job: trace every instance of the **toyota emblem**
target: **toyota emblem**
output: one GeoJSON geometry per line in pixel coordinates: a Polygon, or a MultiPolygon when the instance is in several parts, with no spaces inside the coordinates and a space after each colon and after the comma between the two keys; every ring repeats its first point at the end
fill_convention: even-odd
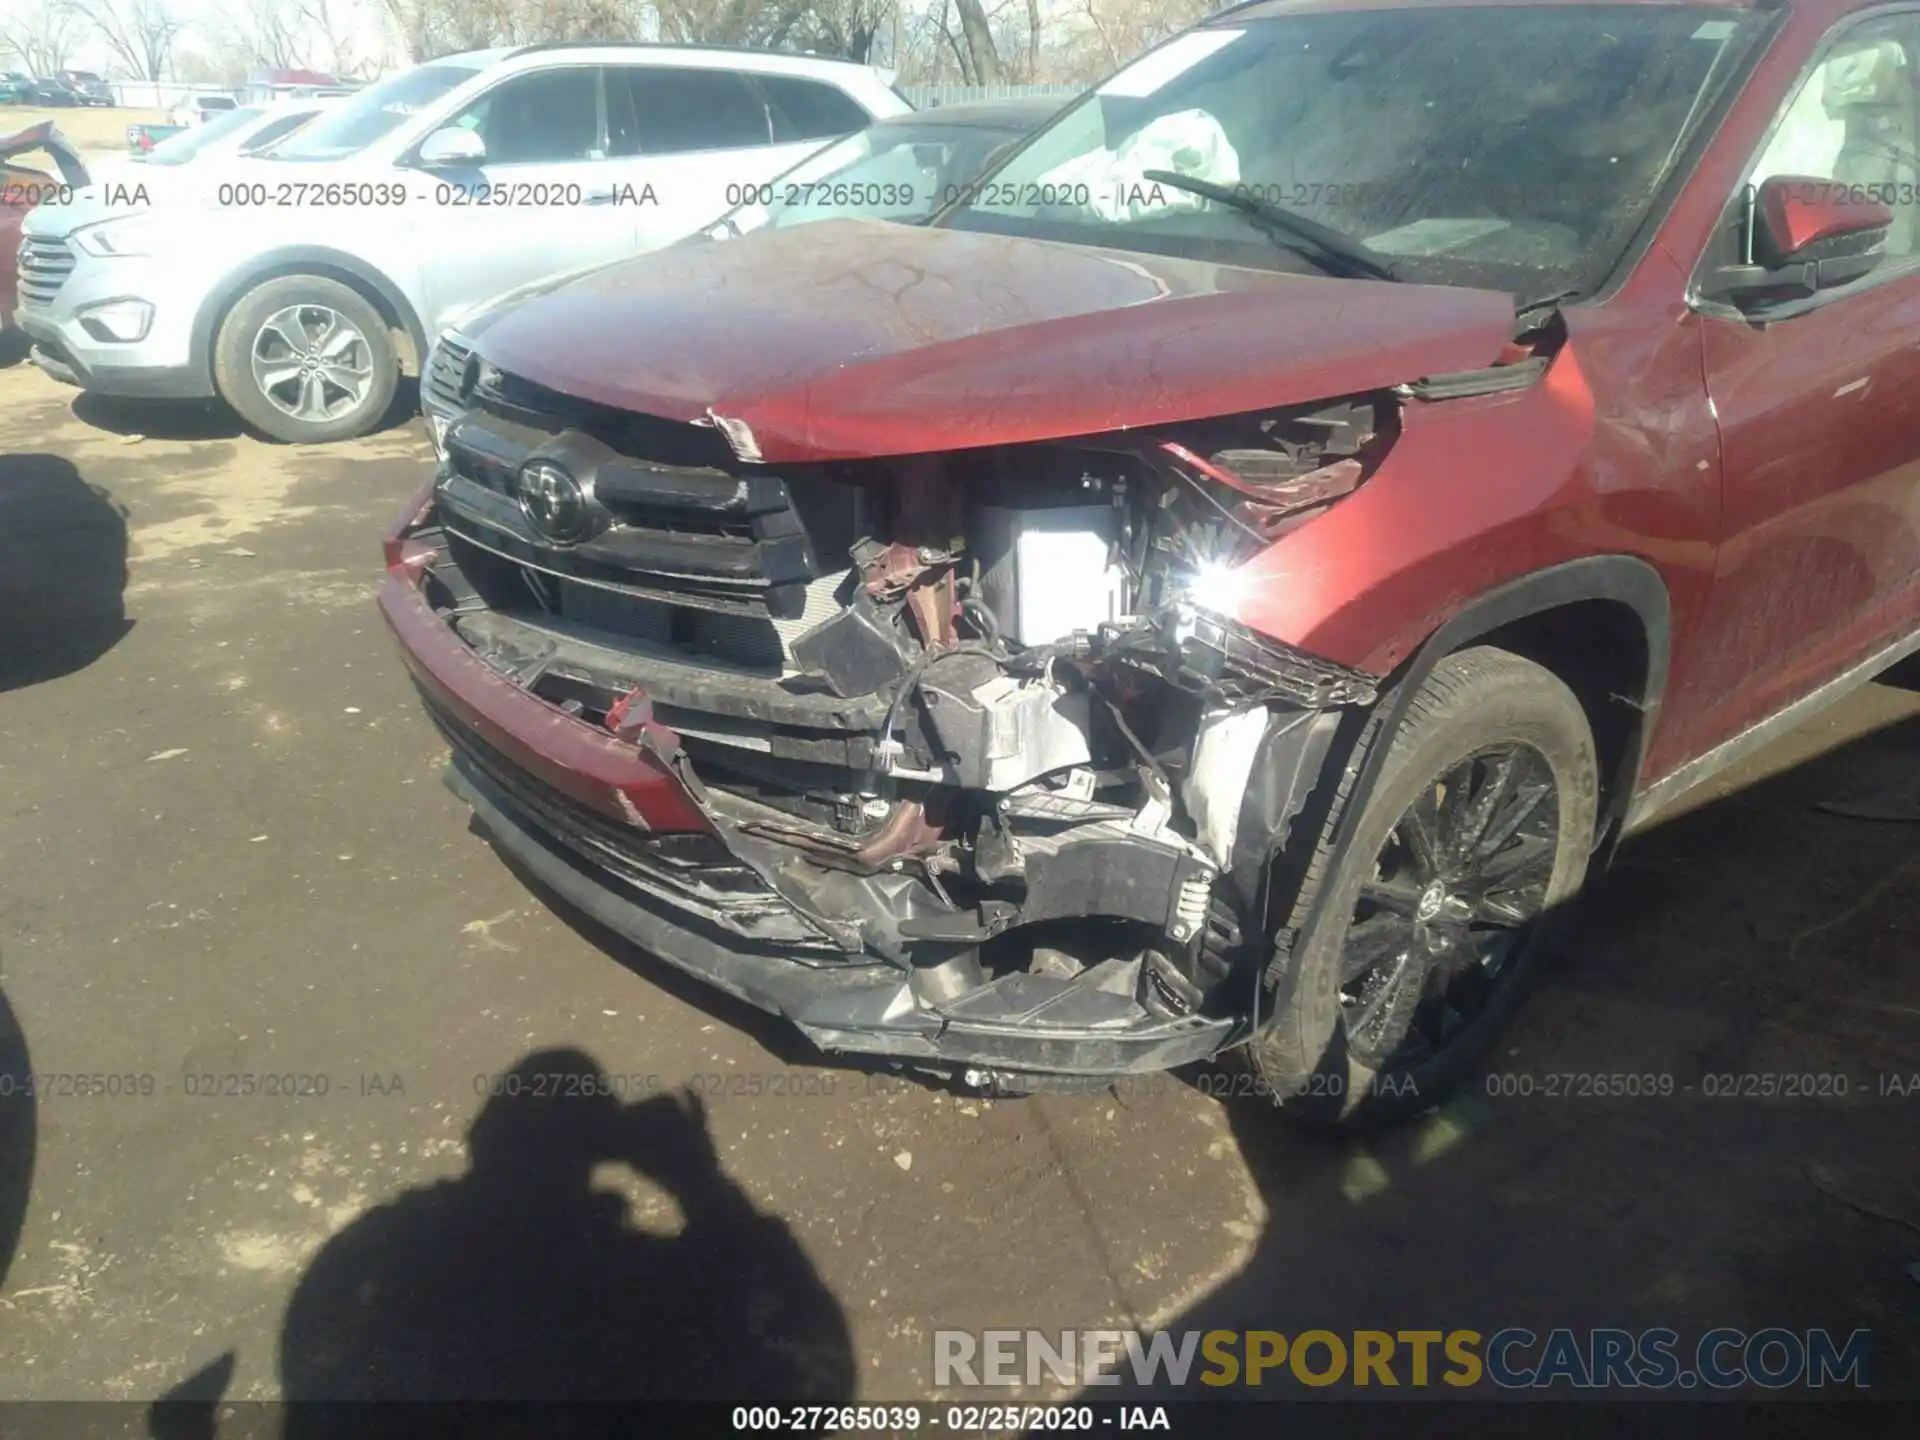
{"type": "Polygon", "coordinates": [[[551,462],[535,461],[524,466],[518,474],[517,495],[520,508],[533,528],[543,536],[557,544],[568,544],[583,538],[590,525],[589,507],[581,486],[566,470],[551,462]]]}

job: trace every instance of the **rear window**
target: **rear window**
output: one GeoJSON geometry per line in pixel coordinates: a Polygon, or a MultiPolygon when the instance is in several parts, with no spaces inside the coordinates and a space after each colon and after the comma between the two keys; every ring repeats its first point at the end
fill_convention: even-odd
{"type": "Polygon", "coordinates": [[[276,143],[312,119],[315,112],[307,111],[297,111],[280,117],[263,126],[246,140],[242,153],[255,154],[276,143]]]}
{"type": "Polygon", "coordinates": [[[870,115],[837,87],[821,82],[792,77],[764,75],[757,78],[772,107],[776,138],[783,140],[828,139],[855,132],[870,123],[870,115]]]}
{"type": "Polygon", "coordinates": [[[147,164],[172,165],[183,164],[192,159],[208,146],[255,123],[263,113],[259,109],[235,109],[225,112],[201,125],[184,130],[161,141],[146,156],[147,164]]]}
{"type": "Polygon", "coordinates": [[[728,71],[657,66],[625,66],[607,68],[609,148],[614,156],[665,154],[762,146],[772,143],[767,104],[740,75],[728,71]]]}
{"type": "Polygon", "coordinates": [[[207,110],[232,110],[236,108],[236,102],[233,98],[224,96],[203,96],[198,98],[196,102],[200,108],[207,110]]]}

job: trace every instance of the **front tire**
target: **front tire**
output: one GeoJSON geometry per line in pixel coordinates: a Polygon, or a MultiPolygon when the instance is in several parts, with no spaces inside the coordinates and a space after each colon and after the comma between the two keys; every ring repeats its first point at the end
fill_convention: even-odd
{"type": "Polygon", "coordinates": [[[340,282],[317,276],[288,276],[265,282],[246,294],[225,317],[214,346],[214,380],[223,399],[252,427],[272,438],[293,443],[323,443],[357,437],[373,430],[390,407],[398,382],[397,360],[387,323],[361,294],[340,282]]]}
{"type": "MultiPolygon", "coordinates": [[[[1263,989],[1263,1023],[1250,1046],[1251,1059],[1282,1108],[1308,1123],[1348,1127],[1429,1109],[1463,1078],[1505,1026],[1585,878],[1597,817],[1598,770],[1591,732],[1580,702],[1557,676],[1519,655],[1478,647],[1443,659],[1413,697],[1347,845],[1334,849],[1344,795],[1337,797],[1282,929],[1263,989]]],[[[1376,716],[1359,743],[1375,743],[1376,716]]]]}

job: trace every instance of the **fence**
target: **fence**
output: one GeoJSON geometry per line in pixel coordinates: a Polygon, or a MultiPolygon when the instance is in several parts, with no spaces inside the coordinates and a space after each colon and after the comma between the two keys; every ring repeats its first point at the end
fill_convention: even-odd
{"type": "MultiPolygon", "coordinates": [[[[972,101],[1044,97],[1058,98],[1063,104],[1085,87],[1067,83],[972,85],[949,83],[898,86],[899,91],[917,110],[972,101]]],[[[111,81],[117,106],[169,109],[197,94],[239,95],[238,89],[211,84],[192,84],[173,82],[111,81]]]]}
{"type": "Polygon", "coordinates": [[[1082,93],[1083,86],[1058,83],[967,85],[950,83],[930,85],[899,85],[897,90],[917,109],[929,109],[945,104],[955,104],[973,101],[1047,97],[1058,98],[1063,105],[1067,99],[1082,93]]]}
{"type": "Polygon", "coordinates": [[[122,107],[168,109],[185,102],[192,96],[201,94],[234,96],[234,89],[213,84],[192,84],[172,82],[130,81],[113,81],[109,88],[113,91],[116,105],[122,107]]]}

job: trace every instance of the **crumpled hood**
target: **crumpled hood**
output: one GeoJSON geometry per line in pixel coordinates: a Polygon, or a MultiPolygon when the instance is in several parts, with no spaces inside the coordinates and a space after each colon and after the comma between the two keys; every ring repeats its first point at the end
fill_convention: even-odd
{"type": "Polygon", "coordinates": [[[524,304],[491,311],[465,332],[485,359],[508,372],[570,395],[670,419],[744,420],[767,461],[857,458],[1059,438],[1299,403],[1494,363],[1515,322],[1511,296],[1487,291],[1302,276],[990,234],[850,220],[753,233],[730,241],[678,246],[585,275],[524,304]]]}

